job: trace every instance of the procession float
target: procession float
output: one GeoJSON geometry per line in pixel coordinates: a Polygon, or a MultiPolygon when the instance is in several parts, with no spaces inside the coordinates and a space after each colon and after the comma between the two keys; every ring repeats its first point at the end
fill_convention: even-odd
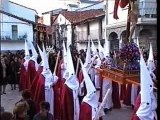
{"type": "Polygon", "coordinates": [[[118,7],[124,8],[124,7],[128,6],[128,12],[126,30],[126,39],[127,43],[125,43],[123,47],[118,52],[116,56],[113,60],[114,62],[112,66],[110,67],[104,65],[99,69],[97,69],[102,77],[112,81],[116,82],[120,84],[131,84],[140,85],[140,62],[139,64],[140,56],[139,47],[136,43],[132,42],[132,36],[135,29],[138,18],[138,7],[137,0],[115,0],[114,11],[113,18],[115,19],[119,19],[118,14],[117,16],[118,7]]]}

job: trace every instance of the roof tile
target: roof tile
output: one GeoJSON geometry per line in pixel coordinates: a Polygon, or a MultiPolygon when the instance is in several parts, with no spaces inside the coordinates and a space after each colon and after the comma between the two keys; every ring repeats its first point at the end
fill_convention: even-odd
{"type": "Polygon", "coordinates": [[[74,24],[77,23],[90,19],[96,18],[97,17],[102,16],[106,13],[102,10],[104,9],[90,9],[92,10],[80,11],[64,11],[60,13],[68,20],[72,23],[74,24]]]}

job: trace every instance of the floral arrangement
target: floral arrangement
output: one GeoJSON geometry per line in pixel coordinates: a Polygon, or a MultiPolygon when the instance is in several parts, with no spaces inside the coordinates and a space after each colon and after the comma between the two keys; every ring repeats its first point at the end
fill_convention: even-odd
{"type": "Polygon", "coordinates": [[[122,61],[131,62],[137,62],[135,61],[140,60],[140,54],[138,46],[134,43],[133,42],[129,42],[129,43],[124,45],[120,51],[119,54],[119,56],[122,61]]]}
{"type": "Polygon", "coordinates": [[[138,60],[140,60],[140,54],[139,49],[137,45],[138,44],[136,44],[132,42],[131,42],[127,44],[125,44],[122,48],[121,50],[120,48],[119,54],[120,60],[126,63],[126,65],[125,69],[128,70],[139,70],[139,64],[138,60]]]}

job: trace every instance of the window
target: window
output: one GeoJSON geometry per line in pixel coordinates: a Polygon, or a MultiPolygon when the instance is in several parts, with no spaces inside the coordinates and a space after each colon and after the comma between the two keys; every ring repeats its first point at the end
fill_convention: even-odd
{"type": "Polygon", "coordinates": [[[13,40],[17,40],[18,36],[18,31],[17,27],[18,29],[17,25],[12,25],[12,38],[13,40]]]}

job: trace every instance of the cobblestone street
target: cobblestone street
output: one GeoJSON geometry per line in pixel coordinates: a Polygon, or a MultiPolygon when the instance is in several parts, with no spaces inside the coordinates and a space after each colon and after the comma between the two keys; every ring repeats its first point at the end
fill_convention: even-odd
{"type": "MultiPolygon", "coordinates": [[[[13,112],[12,111],[12,110],[14,106],[14,105],[21,97],[20,93],[21,94],[18,90],[19,89],[13,90],[12,91],[9,85],[7,85],[6,92],[8,94],[3,95],[5,94],[1,95],[1,107],[2,105],[5,109],[5,111],[13,112]]],[[[112,111],[108,112],[108,113],[104,118],[103,120],[130,120],[130,118],[132,111],[131,107],[127,107],[123,105],[122,104],[122,108],[120,109],[113,109],[112,111]]]]}

